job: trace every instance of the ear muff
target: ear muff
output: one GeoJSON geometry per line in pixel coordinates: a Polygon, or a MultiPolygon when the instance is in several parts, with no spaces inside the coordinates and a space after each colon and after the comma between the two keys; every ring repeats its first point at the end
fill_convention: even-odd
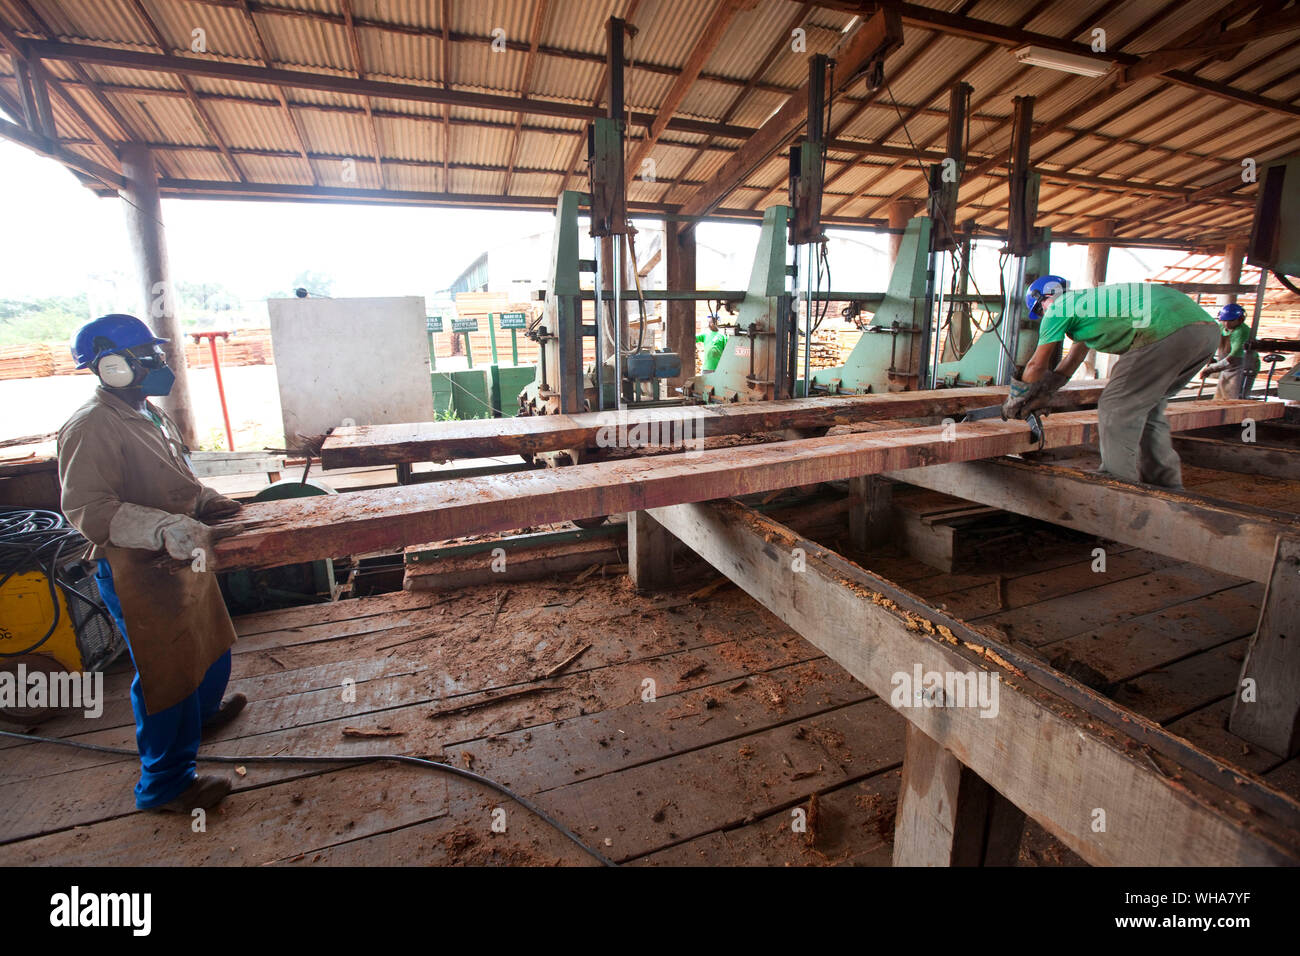
{"type": "Polygon", "coordinates": [[[99,361],[96,371],[104,385],[114,388],[125,388],[130,386],[135,382],[136,372],[126,357],[120,354],[109,354],[99,361]]]}

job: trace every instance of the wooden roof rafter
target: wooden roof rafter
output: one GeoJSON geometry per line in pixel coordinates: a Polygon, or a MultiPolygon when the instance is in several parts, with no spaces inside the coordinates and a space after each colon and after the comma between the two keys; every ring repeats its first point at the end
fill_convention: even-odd
{"type": "MultiPolygon", "coordinates": [[[[367,96],[361,99],[366,118],[367,133],[377,175],[381,188],[387,188],[384,170],[383,158],[371,98],[367,96]]],[[[339,0],[345,19],[350,52],[353,59],[357,79],[365,79],[366,70],[358,36],[354,21],[351,0],[339,0]]]]}
{"type": "MultiPolygon", "coordinates": [[[[219,147],[230,171],[237,180],[244,181],[245,177],[210,117],[199,100],[193,84],[186,72],[177,72],[177,76],[200,123],[209,139],[219,147]]],[[[169,45],[154,19],[141,0],[126,0],[129,6],[139,19],[164,55],[168,55],[169,45]]]]}
{"type": "MultiPolygon", "coordinates": [[[[529,45],[521,87],[521,96],[526,99],[531,89],[534,73],[537,50],[546,21],[550,0],[537,0],[529,35],[529,45]]],[[[516,115],[511,141],[510,151],[502,190],[503,194],[509,194],[516,163],[525,113],[521,110],[516,115]]]]}
{"type": "MultiPolygon", "coordinates": [[[[972,102],[972,110],[982,103],[987,103],[1011,89],[1034,68],[1020,66],[992,90],[980,94],[979,99],[972,102]]],[[[1105,15],[1121,4],[1111,0],[1098,11],[1093,11],[1076,21],[1067,35],[1074,36],[1083,30],[1099,15],[1105,15]]],[[[868,214],[872,214],[911,192],[910,186],[907,190],[898,190],[886,200],[872,205],[868,214]]],[[[1149,17],[1128,35],[1137,37],[1163,16],[1163,10],[1149,17]]],[[[991,167],[985,169],[985,162],[976,167],[980,172],[965,170],[962,175],[963,184],[972,182],[980,175],[989,172],[991,167]]],[[[1072,82],[1073,78],[1066,76],[1057,81],[1043,97],[1044,99],[1062,90],[1072,82]]],[[[1014,122],[1014,113],[994,125],[994,131],[1009,130],[1014,122]]],[[[906,162],[899,162],[890,172],[897,172],[906,168],[906,162]]],[[[968,146],[968,151],[979,141],[973,137],[968,146]]],[[[994,132],[986,129],[984,139],[990,139],[994,132]]],[[[842,203],[831,210],[834,214],[847,203],[842,203]]],[[[878,177],[865,186],[872,185],[882,177],[878,177]]],[[[932,145],[936,138],[932,138],[926,145],[932,145]]],[[[1032,17],[1021,23],[1032,22],[1032,17]]],[[[933,95],[942,94],[942,88],[933,95]]]]}
{"type": "MultiPolygon", "coordinates": [[[[310,179],[314,184],[319,185],[319,179],[309,159],[305,138],[296,118],[293,114],[283,86],[273,85],[272,89],[282,115],[297,146],[298,151],[310,179]]],[[[245,0],[240,0],[239,8],[244,22],[248,28],[253,42],[264,65],[269,67],[273,65],[271,56],[255,20],[249,3],[245,0]]]]}

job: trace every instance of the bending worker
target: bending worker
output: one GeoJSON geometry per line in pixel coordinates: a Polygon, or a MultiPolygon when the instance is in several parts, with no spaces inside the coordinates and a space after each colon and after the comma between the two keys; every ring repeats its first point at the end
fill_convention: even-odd
{"type": "Polygon", "coordinates": [[[715,370],[724,351],[727,339],[727,334],[719,329],[718,316],[714,314],[709,316],[707,333],[699,333],[696,337],[696,342],[706,344],[705,356],[703,362],[703,371],[710,372],[715,370]]]}
{"type": "Polygon", "coordinates": [[[137,808],[187,813],[216,805],[232,788],[228,777],[196,775],[196,757],[202,733],[232,721],[247,703],[240,693],[222,703],[230,672],[235,633],[214,573],[204,567],[213,542],[210,529],[201,520],[232,516],[241,505],[201,484],[189,466],[189,453],[174,422],[147,398],[169,394],[174,378],[156,337],[140,319],[115,313],[98,318],[77,330],[71,348],[78,368],[91,368],[101,383],[91,398],[69,418],[57,436],[63,513],[93,546],[89,557],[99,560],[96,578],[103,600],[127,641],[136,670],[130,692],[142,771],[134,792],[137,808]],[[163,551],[191,567],[175,573],[153,565],[163,551]]]}
{"type": "Polygon", "coordinates": [[[1051,395],[1070,379],[1090,349],[1120,355],[1098,402],[1101,472],[1125,481],[1181,489],[1181,462],[1171,443],[1169,423],[1163,414],[1169,398],[1178,393],[1213,354],[1221,336],[1214,322],[1191,298],[1166,285],[1147,283],[1110,284],[1068,292],[1062,278],[1049,275],[1034,282],[1026,296],[1032,317],[1041,318],[1038,347],[1023,371],[1023,381],[1014,381],[1003,411],[1010,417],[1022,418],[1046,405],[1051,395]],[[1073,344],[1064,358],[1053,368],[1061,343],[1067,335],[1073,344]]]}
{"type": "Polygon", "coordinates": [[[1217,319],[1223,330],[1223,339],[1216,355],[1217,360],[1203,368],[1199,376],[1204,379],[1213,374],[1218,374],[1218,382],[1215,394],[1217,400],[1241,398],[1244,378],[1255,375],[1259,367],[1259,356],[1250,351],[1253,361],[1248,369],[1246,363],[1246,356],[1251,338],[1251,329],[1245,325],[1245,310],[1237,303],[1226,304],[1219,312],[1217,319]]]}

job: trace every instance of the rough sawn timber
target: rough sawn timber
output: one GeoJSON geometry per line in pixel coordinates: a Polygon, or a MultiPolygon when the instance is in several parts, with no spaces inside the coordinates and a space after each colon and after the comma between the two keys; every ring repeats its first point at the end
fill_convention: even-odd
{"type": "MultiPolygon", "coordinates": [[[[326,469],[549,452],[597,445],[602,430],[612,427],[630,430],[644,425],[646,432],[671,433],[673,424],[688,420],[695,430],[688,437],[707,437],[797,429],[824,428],[873,420],[958,415],[1004,401],[1007,387],[981,387],[862,395],[829,396],[755,403],[669,407],[619,412],[590,412],[581,414],[339,427],[325,440],[321,461],[326,469]]],[[[1106,382],[1096,381],[1061,389],[1053,398],[1054,409],[1075,409],[1095,404],[1106,382]]]]}
{"type": "MultiPolygon", "coordinates": [[[[387,488],[330,496],[248,504],[234,521],[218,523],[212,564],[223,570],[277,566],[328,557],[399,549],[407,545],[684,503],[739,496],[926,465],[979,459],[1030,451],[1036,447],[1024,422],[985,421],[824,437],[452,480],[433,484],[387,488]]],[[[1185,402],[1167,410],[1171,429],[1185,430],[1278,415],[1282,405],[1242,402],[1185,402]]],[[[1056,448],[1090,443],[1097,438],[1097,413],[1083,410],[1053,415],[1045,430],[1045,447],[1056,448]]]]}

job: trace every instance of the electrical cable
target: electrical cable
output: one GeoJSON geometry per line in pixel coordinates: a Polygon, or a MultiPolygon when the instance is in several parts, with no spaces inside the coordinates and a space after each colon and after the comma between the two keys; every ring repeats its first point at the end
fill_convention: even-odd
{"type": "MultiPolygon", "coordinates": [[[[884,85],[891,102],[899,118],[901,127],[914,153],[918,167],[926,184],[927,198],[932,200],[934,195],[930,188],[930,184],[922,156],[911,136],[904,116],[892,92],[892,88],[886,80],[884,85]]],[[[1001,324],[1004,315],[1000,314],[996,324],[989,329],[994,332],[1003,352],[1014,366],[1015,358],[1008,349],[1005,339],[996,331],[1001,324]]],[[[939,203],[931,203],[951,235],[955,235],[955,231],[948,221],[946,212],[939,203]]],[[[983,295],[978,286],[973,273],[967,263],[967,273],[976,295],[982,299],[983,295]]],[[[1004,293],[1003,298],[1003,311],[1006,307],[1004,293]]],[[[967,121],[969,130],[969,115],[967,121]]]]}
{"type": "MultiPolygon", "coordinates": [[[[291,755],[285,754],[241,756],[209,755],[198,754],[197,760],[201,761],[238,764],[251,763],[316,763],[367,764],[387,761],[406,764],[444,772],[478,783],[512,800],[547,823],[589,855],[605,866],[613,867],[617,864],[587,844],[568,827],[527,799],[494,780],[466,769],[426,758],[400,754],[367,754],[328,756],[322,755],[291,755]]],[[[58,738],[47,737],[0,730],[0,736],[32,742],[53,744],[113,755],[138,757],[138,751],[58,738]]]]}
{"type": "MultiPolygon", "coordinates": [[[[80,593],[67,582],[60,563],[64,552],[72,554],[88,544],[87,540],[57,512],[32,509],[0,509],[0,589],[16,574],[35,572],[45,575],[53,611],[53,620],[44,636],[30,646],[20,651],[0,652],[0,658],[14,658],[29,654],[43,646],[58,628],[62,615],[59,593],[74,595],[107,617],[105,610],[80,593]]],[[[90,617],[88,617],[74,628],[79,635],[90,617]]]]}
{"type": "Polygon", "coordinates": [[[1300,295],[1300,287],[1290,281],[1288,277],[1274,270],[1270,270],[1275,278],[1287,289],[1294,294],[1300,295]]]}

